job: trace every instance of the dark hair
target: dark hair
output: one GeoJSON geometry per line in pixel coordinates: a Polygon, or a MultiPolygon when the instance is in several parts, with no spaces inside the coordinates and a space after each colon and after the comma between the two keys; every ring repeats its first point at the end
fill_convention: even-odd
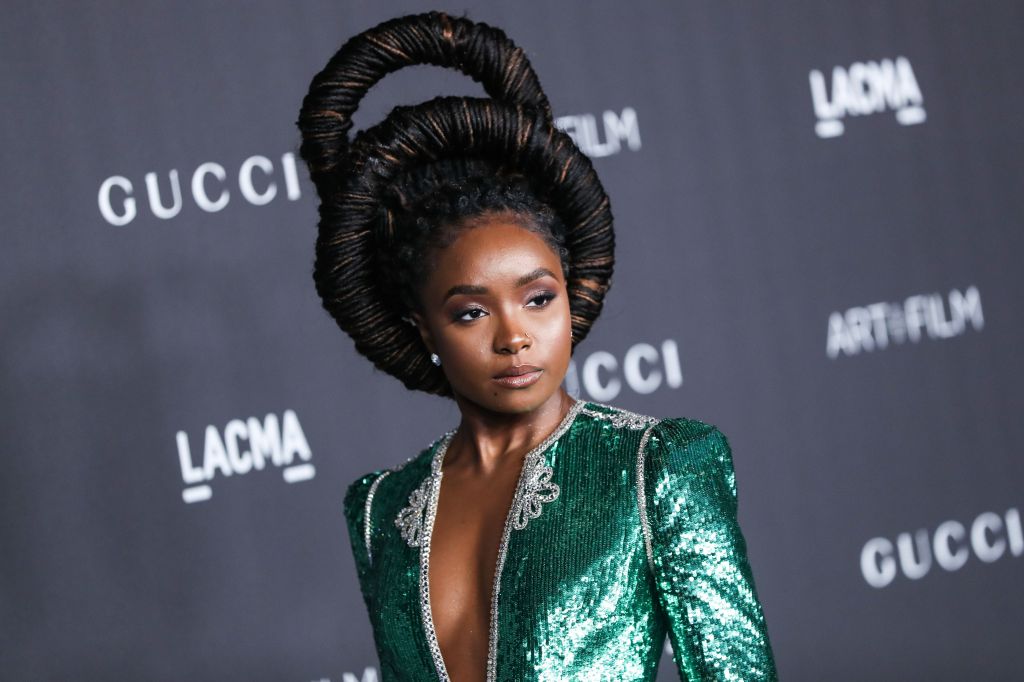
{"type": "Polygon", "coordinates": [[[350,39],[313,79],[297,120],[303,139],[300,149],[320,198],[320,218],[313,277],[325,309],[354,340],[358,351],[410,388],[448,396],[452,393],[442,370],[431,363],[419,334],[404,318],[416,305],[416,293],[429,267],[429,253],[446,245],[472,219],[495,213],[511,213],[526,227],[542,235],[560,257],[567,280],[574,345],[583,340],[600,311],[612,275],[614,238],[609,201],[589,160],[565,133],[554,127],[548,102],[524,53],[497,28],[435,12],[389,20],[350,39]],[[438,97],[418,105],[395,107],[382,122],[348,138],[354,112],[366,91],[387,73],[418,62],[456,68],[481,82],[490,98],[438,97]]]}
{"type": "Polygon", "coordinates": [[[420,168],[395,182],[386,191],[382,202],[395,222],[391,248],[378,250],[378,278],[382,291],[393,292],[389,299],[395,307],[409,311],[420,309],[417,294],[433,267],[433,253],[450,245],[462,230],[473,226],[478,219],[494,216],[505,216],[522,227],[540,235],[560,260],[564,279],[569,277],[569,252],[565,245],[566,237],[564,225],[552,208],[540,200],[523,175],[503,171],[493,164],[481,160],[454,158],[420,168]]]}

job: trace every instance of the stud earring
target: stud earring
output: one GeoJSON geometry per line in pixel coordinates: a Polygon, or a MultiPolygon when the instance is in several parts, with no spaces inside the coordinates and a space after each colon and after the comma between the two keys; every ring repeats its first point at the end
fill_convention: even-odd
{"type": "Polygon", "coordinates": [[[439,366],[441,365],[441,360],[439,356],[435,353],[431,353],[430,357],[431,361],[434,365],[439,366]]]}

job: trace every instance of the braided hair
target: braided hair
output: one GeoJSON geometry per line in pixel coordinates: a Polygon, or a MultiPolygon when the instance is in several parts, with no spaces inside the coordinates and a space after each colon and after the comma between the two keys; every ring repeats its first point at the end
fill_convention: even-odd
{"type": "Polygon", "coordinates": [[[450,396],[452,391],[442,370],[429,361],[426,347],[407,316],[418,307],[417,294],[431,267],[430,254],[450,244],[461,229],[480,217],[509,214],[517,224],[540,235],[561,258],[569,299],[574,346],[584,339],[599,313],[613,273],[614,236],[609,201],[590,162],[567,135],[554,126],[549,103],[525,54],[499,28],[434,12],[391,19],[348,40],[312,80],[297,122],[303,139],[299,150],[319,195],[319,224],[313,278],[324,308],[353,339],[357,350],[410,389],[450,396]],[[350,137],[352,116],[368,89],[389,73],[414,63],[456,68],[482,84],[488,98],[438,97],[416,105],[395,107],[383,121],[350,137]]]}

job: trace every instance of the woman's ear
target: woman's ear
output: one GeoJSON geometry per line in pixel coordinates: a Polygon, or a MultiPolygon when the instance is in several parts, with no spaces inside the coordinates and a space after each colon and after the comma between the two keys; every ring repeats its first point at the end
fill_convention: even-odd
{"type": "Polygon", "coordinates": [[[430,353],[436,352],[433,342],[433,339],[426,321],[424,317],[418,312],[412,312],[409,317],[419,333],[424,344],[430,353]]]}

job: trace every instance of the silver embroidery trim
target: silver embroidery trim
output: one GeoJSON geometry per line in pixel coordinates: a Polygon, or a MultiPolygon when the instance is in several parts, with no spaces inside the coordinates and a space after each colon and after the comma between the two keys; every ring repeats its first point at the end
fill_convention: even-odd
{"type": "Polygon", "coordinates": [[[558,485],[550,482],[553,475],[553,468],[549,466],[544,466],[544,457],[542,452],[536,452],[524,459],[522,475],[524,484],[522,493],[517,500],[513,500],[513,525],[515,529],[520,530],[524,529],[530,520],[540,516],[543,504],[555,500],[558,496],[560,491],[558,485]]]}
{"type": "MultiPolygon", "coordinates": [[[[502,573],[512,528],[523,529],[530,519],[539,516],[541,503],[556,499],[559,493],[558,486],[550,482],[554,468],[543,466],[543,452],[567,431],[584,405],[584,401],[576,400],[554,431],[530,451],[525,457],[511,505],[504,524],[495,571],[491,602],[487,670],[487,682],[496,681],[496,656],[498,636],[498,598],[502,573]]],[[[420,566],[419,589],[422,620],[428,644],[440,682],[450,682],[433,623],[429,586],[429,564],[430,544],[441,484],[443,459],[455,431],[450,431],[436,451],[431,464],[431,473],[410,497],[410,505],[400,512],[399,518],[420,518],[416,511],[422,500],[413,499],[421,488],[425,491],[425,512],[422,516],[422,526],[415,530],[416,540],[420,549],[420,566]],[[407,509],[410,513],[403,517],[407,509]]],[[[413,524],[408,520],[405,524],[411,529],[413,524]]]]}
{"type": "Polygon", "coordinates": [[[409,496],[407,506],[401,510],[395,520],[395,525],[399,528],[401,536],[410,547],[417,547],[421,545],[423,535],[424,519],[429,500],[429,488],[432,481],[429,475],[409,496]]]}
{"type": "MultiPolygon", "coordinates": [[[[429,475],[409,496],[407,505],[400,511],[395,520],[395,525],[399,528],[401,536],[411,548],[420,546],[425,513],[429,496],[429,475]]],[[[431,470],[433,474],[439,471],[438,464],[438,453],[442,455],[455,432],[454,429],[444,434],[436,443],[437,447],[431,461],[431,470]]],[[[412,457],[393,471],[399,471],[416,457],[412,457]]],[[[434,443],[429,447],[433,447],[434,443]]]]}
{"type": "Polygon", "coordinates": [[[653,417],[626,410],[625,409],[601,403],[593,403],[593,404],[613,410],[612,414],[588,408],[583,410],[586,415],[593,417],[609,421],[616,427],[620,428],[625,427],[638,430],[645,428],[658,420],[653,417]]]}
{"type": "Polygon", "coordinates": [[[441,463],[454,434],[453,430],[447,434],[435,453],[431,467],[431,472],[419,488],[428,487],[426,510],[422,528],[419,534],[420,560],[419,590],[422,621],[428,644],[440,682],[451,682],[441,653],[433,621],[430,600],[429,573],[429,559],[432,531],[436,513],[442,476],[441,463]]]}
{"type": "Polygon", "coordinates": [[[654,423],[650,424],[643,434],[638,450],[636,467],[637,495],[642,533],[644,538],[646,556],[652,575],[654,574],[654,567],[652,541],[652,535],[647,514],[646,503],[645,476],[644,468],[646,454],[645,449],[653,428],[657,423],[657,419],[654,423]]]}
{"type": "Polygon", "coordinates": [[[366,548],[368,564],[372,564],[371,539],[372,521],[371,516],[372,504],[377,488],[383,479],[387,477],[393,471],[389,469],[383,472],[374,480],[369,489],[364,507],[364,540],[366,548]]]}

